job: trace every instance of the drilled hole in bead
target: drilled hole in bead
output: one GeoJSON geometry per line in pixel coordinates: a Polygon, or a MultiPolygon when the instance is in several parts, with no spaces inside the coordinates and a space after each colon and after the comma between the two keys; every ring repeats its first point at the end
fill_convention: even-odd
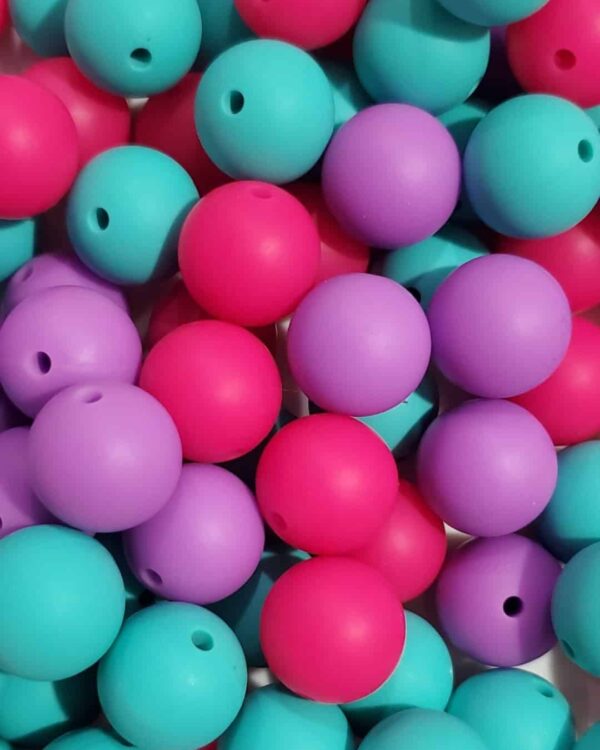
{"type": "Polygon", "coordinates": [[[554,698],[554,692],[550,686],[543,683],[539,683],[537,689],[539,693],[543,696],[547,698],[554,698]]]}
{"type": "Polygon", "coordinates": [[[575,55],[572,51],[565,49],[561,49],[556,52],[554,58],[555,64],[559,69],[564,70],[570,70],[574,68],[576,64],[577,60],[575,55]]]}
{"type": "Polygon", "coordinates": [[[578,154],[580,159],[585,163],[591,162],[594,157],[594,150],[592,144],[587,140],[581,140],[578,145],[578,154]]]}
{"type": "Polygon", "coordinates": [[[203,630],[197,630],[192,634],[191,639],[194,646],[199,650],[205,652],[211,651],[214,647],[214,641],[212,636],[207,632],[203,630]]]}
{"type": "Polygon", "coordinates": [[[259,187],[252,189],[252,195],[258,198],[263,199],[269,199],[272,197],[272,193],[266,188],[259,187]]]}
{"type": "Polygon", "coordinates": [[[131,63],[136,67],[147,67],[152,61],[152,54],[148,49],[144,48],[137,48],[131,52],[130,57],[131,63]]]}
{"type": "Polygon", "coordinates": [[[415,298],[417,302],[421,302],[422,296],[419,290],[415,287],[407,287],[407,291],[415,298]]]}
{"type": "Polygon", "coordinates": [[[162,578],[159,573],[152,569],[147,569],[142,573],[142,578],[144,582],[151,586],[160,586],[163,582],[162,578]]]}
{"type": "Polygon", "coordinates": [[[103,208],[97,208],[95,212],[95,220],[96,226],[100,231],[104,231],[109,228],[110,221],[110,217],[107,211],[103,208]]]}
{"type": "Polygon", "coordinates": [[[516,617],[522,612],[523,608],[523,603],[520,597],[516,596],[511,596],[504,601],[503,606],[503,610],[505,614],[509,617],[516,617]]]}
{"type": "Polygon", "coordinates": [[[227,99],[229,112],[234,115],[238,114],[243,110],[245,103],[245,98],[241,91],[234,90],[230,92],[227,99]]]}
{"type": "Polygon", "coordinates": [[[16,281],[23,282],[28,280],[32,275],[35,269],[31,266],[27,266],[20,271],[16,281]]]}
{"type": "Polygon", "coordinates": [[[575,658],[575,653],[573,649],[569,643],[567,641],[561,640],[561,645],[568,657],[574,660],[575,658]]]}
{"type": "Polygon", "coordinates": [[[39,351],[36,355],[36,364],[38,369],[40,373],[44,375],[49,373],[52,367],[52,361],[49,355],[45,352],[39,351]]]}
{"type": "Polygon", "coordinates": [[[273,529],[278,532],[287,530],[287,524],[285,520],[281,515],[277,513],[273,513],[271,517],[272,525],[273,529]]]}
{"type": "Polygon", "coordinates": [[[88,391],[90,392],[85,392],[81,399],[84,403],[89,404],[93,404],[98,402],[103,398],[102,393],[96,391],[88,391]]]}

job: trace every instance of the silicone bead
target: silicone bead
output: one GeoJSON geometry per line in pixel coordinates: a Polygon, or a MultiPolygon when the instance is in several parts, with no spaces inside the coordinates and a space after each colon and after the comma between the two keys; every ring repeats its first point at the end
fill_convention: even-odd
{"type": "Polygon", "coordinates": [[[332,88],[334,103],[334,132],[359,112],[373,104],[372,98],[367,94],[359,80],[351,63],[324,57],[319,58],[319,62],[325,73],[332,88]]]}
{"type": "Polygon", "coordinates": [[[1,33],[8,24],[9,20],[8,0],[0,0],[0,31],[1,33]]]}
{"type": "Polygon", "coordinates": [[[0,220],[0,281],[4,281],[30,260],[34,253],[35,229],[35,222],[29,218],[21,221],[6,221],[0,220]]]}
{"type": "Polygon", "coordinates": [[[126,741],[119,737],[109,729],[94,727],[70,732],[59,737],[47,746],[47,750],[123,750],[130,746],[126,741]]]}
{"type": "Polygon", "coordinates": [[[584,735],[575,746],[575,750],[594,750],[597,748],[600,741],[600,723],[599,723],[592,726],[584,735]]]}
{"type": "Polygon", "coordinates": [[[242,20],[235,6],[234,0],[220,0],[216,2],[212,0],[197,0],[202,15],[202,41],[197,64],[203,68],[207,66],[217,56],[232,46],[255,36],[242,20]]]}
{"type": "Polygon", "coordinates": [[[7,397],[3,390],[0,387],[0,433],[12,428],[28,424],[28,419],[22,414],[21,414],[7,397]]]}
{"type": "Polygon", "coordinates": [[[98,534],[95,537],[110,553],[118,567],[123,579],[125,590],[125,618],[129,617],[136,612],[156,602],[155,595],[143,587],[138,581],[133,574],[126,559],[123,547],[122,533],[113,533],[111,534],[98,534]]]}
{"type": "Polygon", "coordinates": [[[67,54],[67,49],[64,32],[64,19],[68,0],[39,0],[33,3],[29,0],[8,0],[12,22],[20,37],[39,55],[43,57],[53,57],[67,54]]]}
{"type": "Polygon", "coordinates": [[[550,0],[506,0],[499,4],[494,0],[438,0],[449,12],[465,21],[487,27],[507,25],[523,19],[533,14],[550,0]]]}

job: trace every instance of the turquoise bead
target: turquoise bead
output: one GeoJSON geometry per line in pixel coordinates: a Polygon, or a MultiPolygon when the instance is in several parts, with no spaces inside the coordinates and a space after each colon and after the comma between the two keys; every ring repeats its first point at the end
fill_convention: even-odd
{"type": "Polygon", "coordinates": [[[103,711],[111,725],[119,734],[134,745],[145,750],[194,750],[211,742],[222,734],[234,720],[244,700],[247,682],[247,671],[242,648],[230,628],[219,618],[207,609],[191,604],[163,602],[140,611],[127,620],[113,647],[101,662],[98,674],[98,690],[103,711]]]}
{"type": "Polygon", "coordinates": [[[230,47],[241,42],[254,37],[253,32],[245,25],[236,9],[234,0],[197,0],[202,15],[202,41],[197,63],[200,68],[204,68],[216,57],[230,47]]]}
{"type": "Polygon", "coordinates": [[[589,116],[574,104],[561,98],[542,94],[520,96],[504,102],[490,112],[475,129],[469,141],[464,158],[464,177],[469,198],[477,215],[494,230],[506,235],[522,238],[549,237],[565,231],[577,224],[592,210],[600,196],[600,134],[589,116]]]}
{"type": "Polygon", "coordinates": [[[461,684],[453,695],[448,708],[449,713],[463,720],[479,733],[489,750],[571,750],[575,738],[573,720],[568,702],[558,689],[539,676],[519,669],[495,669],[472,677],[461,684]]]}
{"type": "Polygon", "coordinates": [[[67,226],[70,238],[79,257],[85,264],[102,277],[115,283],[129,285],[140,284],[174,274],[177,266],[177,245],[182,224],[199,196],[191,177],[175,160],[156,150],[139,146],[124,146],[105,151],[88,163],[78,176],[69,198],[67,212],[67,226]]]}
{"type": "Polygon", "coordinates": [[[576,745],[574,750],[598,750],[600,747],[600,723],[598,723],[593,726],[584,734],[576,745]]]}
{"type": "Polygon", "coordinates": [[[0,220],[0,282],[8,279],[11,275],[32,258],[34,254],[35,232],[35,222],[32,218],[19,221],[6,221],[0,220]]]}
{"type": "Polygon", "coordinates": [[[332,88],[334,105],[334,132],[363,109],[374,103],[362,86],[351,64],[329,59],[320,59],[318,60],[326,75],[332,88]]]}
{"type": "Polygon", "coordinates": [[[437,414],[439,405],[438,391],[435,379],[431,374],[427,374],[417,389],[398,405],[382,413],[358,418],[362,422],[368,426],[381,437],[398,459],[410,454],[416,447],[424,432],[437,414]]]}
{"type": "Polygon", "coordinates": [[[120,738],[110,730],[98,728],[88,728],[86,729],[70,732],[60,737],[47,746],[46,750],[123,750],[132,746],[120,738]]]}
{"type": "Polygon", "coordinates": [[[600,129],[600,105],[596,106],[587,110],[588,115],[590,116],[598,128],[600,129]]]}
{"type": "Polygon", "coordinates": [[[363,736],[380,722],[397,712],[412,708],[432,709],[441,711],[445,709],[453,689],[453,666],[447,646],[442,638],[432,625],[418,615],[406,611],[406,640],[404,650],[399,663],[389,679],[376,692],[365,698],[342,706],[344,712],[357,732],[363,736]]]}
{"type": "Polygon", "coordinates": [[[68,0],[9,0],[10,13],[15,28],[22,39],[39,55],[43,57],[63,56],[68,54],[64,31],[65,15],[68,0]]]}
{"type": "Polygon", "coordinates": [[[7,742],[0,738],[0,750],[12,750],[12,746],[7,742]]]}
{"type": "Polygon", "coordinates": [[[334,123],[334,105],[331,87],[323,70],[309,54],[292,45],[274,40],[258,39],[241,43],[225,51],[206,70],[200,82],[196,99],[196,125],[200,139],[208,155],[224,172],[237,179],[258,179],[278,184],[292,181],[309,171],[320,158],[332,135],[334,123]]]}
{"type": "Polygon", "coordinates": [[[354,744],[351,730],[345,717],[339,707],[317,703],[296,696],[277,685],[270,685],[254,692],[248,696],[238,717],[219,743],[219,750],[283,750],[353,750],[354,744]]]}
{"type": "Polygon", "coordinates": [[[447,10],[466,21],[488,27],[501,26],[519,21],[533,14],[549,1],[547,0],[438,0],[447,10]]]}
{"type": "Polygon", "coordinates": [[[566,562],[582,549],[600,540],[600,504],[598,500],[600,496],[600,441],[589,441],[564,449],[558,453],[558,478],[556,487],[549,504],[536,522],[535,528],[539,539],[555,557],[566,562]]]}
{"type": "Polygon", "coordinates": [[[120,533],[112,533],[110,534],[98,534],[95,538],[105,546],[112,556],[120,571],[123,579],[125,591],[125,618],[129,617],[141,609],[152,604],[156,601],[156,596],[142,585],[133,574],[127,562],[124,551],[122,541],[122,537],[120,533]]]}
{"type": "Polygon", "coordinates": [[[30,526],[0,540],[0,670],[33,680],[61,680],[82,672],[100,659],[114,641],[123,620],[125,595],[122,578],[111,556],[98,541],[80,532],[62,526],[30,526]]]}

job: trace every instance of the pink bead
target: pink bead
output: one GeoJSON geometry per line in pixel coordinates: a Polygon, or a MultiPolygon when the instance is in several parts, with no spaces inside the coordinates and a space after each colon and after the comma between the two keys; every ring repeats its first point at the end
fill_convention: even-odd
{"type": "Polygon", "coordinates": [[[9,20],[8,5],[8,0],[0,0],[0,31],[2,31],[7,24],[9,20]]]}

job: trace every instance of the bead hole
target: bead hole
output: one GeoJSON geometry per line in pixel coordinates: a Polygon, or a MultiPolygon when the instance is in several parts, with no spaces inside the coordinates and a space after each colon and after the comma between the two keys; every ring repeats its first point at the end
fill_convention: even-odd
{"type": "Polygon", "coordinates": [[[258,198],[263,199],[270,199],[272,196],[271,192],[266,188],[259,187],[252,190],[252,195],[258,198]]]}
{"type": "Polygon", "coordinates": [[[594,157],[594,150],[592,144],[587,140],[581,140],[578,145],[578,154],[580,159],[585,163],[591,162],[594,157]]]}
{"type": "Polygon", "coordinates": [[[145,582],[151,586],[159,586],[163,584],[163,580],[159,573],[152,569],[147,569],[143,572],[142,577],[145,582]]]}
{"type": "Polygon", "coordinates": [[[31,266],[26,266],[28,267],[23,268],[17,277],[17,281],[24,282],[28,280],[32,275],[35,269],[31,266]]]}
{"type": "Polygon", "coordinates": [[[44,375],[49,373],[52,367],[52,362],[50,356],[45,352],[37,352],[36,357],[36,361],[37,367],[40,373],[44,375]]]}
{"type": "Polygon", "coordinates": [[[103,397],[101,393],[97,391],[90,391],[92,392],[87,392],[82,396],[82,401],[87,404],[93,404],[99,402],[103,397]]]}
{"type": "Polygon", "coordinates": [[[523,608],[523,602],[520,597],[516,596],[511,596],[504,601],[503,608],[504,613],[509,617],[516,617],[522,612],[523,608]]]}
{"type": "Polygon", "coordinates": [[[570,659],[575,660],[575,653],[573,649],[570,644],[566,641],[563,640],[560,642],[563,649],[567,655],[570,659]]]}
{"type": "Polygon", "coordinates": [[[577,60],[575,55],[572,51],[565,49],[561,49],[556,52],[554,58],[555,64],[559,69],[564,70],[570,70],[574,68],[576,64],[577,60]]]}
{"type": "Polygon", "coordinates": [[[135,67],[142,68],[147,67],[152,61],[152,55],[150,51],[146,48],[137,48],[132,51],[130,55],[130,59],[132,63],[135,67]]]}
{"type": "Polygon", "coordinates": [[[228,98],[228,105],[229,111],[232,115],[236,115],[240,113],[243,109],[245,104],[245,100],[244,96],[240,91],[234,90],[229,93],[228,98]]]}
{"type": "Polygon", "coordinates": [[[100,231],[105,231],[109,226],[110,222],[110,218],[108,213],[105,209],[101,208],[97,208],[95,212],[95,220],[97,227],[100,231]]]}
{"type": "Polygon", "coordinates": [[[199,650],[205,652],[211,651],[214,647],[214,641],[212,636],[207,632],[203,630],[198,630],[192,633],[191,639],[194,646],[199,650]]]}
{"type": "Polygon", "coordinates": [[[541,682],[538,686],[538,692],[543,696],[547,698],[553,698],[554,696],[554,692],[551,687],[542,683],[541,682]]]}

